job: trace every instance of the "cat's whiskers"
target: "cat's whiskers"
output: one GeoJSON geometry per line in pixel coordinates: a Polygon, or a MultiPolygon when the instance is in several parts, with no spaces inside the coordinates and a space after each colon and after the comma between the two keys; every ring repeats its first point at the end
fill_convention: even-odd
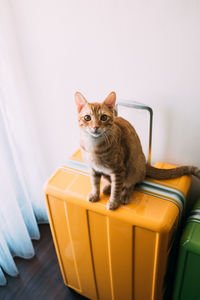
{"type": "Polygon", "coordinates": [[[114,141],[116,144],[117,146],[118,142],[116,137],[110,130],[110,136],[114,141]]]}
{"type": "Polygon", "coordinates": [[[103,132],[103,136],[105,137],[105,141],[108,147],[110,143],[110,142],[106,132],[103,132]]]}

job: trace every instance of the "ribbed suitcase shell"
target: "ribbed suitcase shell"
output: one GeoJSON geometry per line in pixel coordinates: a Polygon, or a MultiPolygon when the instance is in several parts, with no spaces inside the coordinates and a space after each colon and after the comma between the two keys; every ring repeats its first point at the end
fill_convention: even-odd
{"type": "Polygon", "coordinates": [[[176,277],[174,289],[173,300],[200,300],[200,199],[199,199],[191,213],[190,217],[188,218],[187,223],[181,238],[179,253],[178,262],[176,273],[176,277]]]}
{"type": "MultiPolygon", "coordinates": [[[[89,174],[69,168],[59,168],[45,186],[45,192],[51,229],[64,283],[89,299],[109,300],[113,299],[124,300],[161,300],[164,292],[164,280],[168,257],[179,221],[180,210],[170,197],[166,200],[157,195],[153,196],[135,189],[130,205],[122,205],[115,211],[106,210],[106,204],[108,197],[101,194],[101,200],[95,203],[88,202],[86,198],[91,189],[89,174]]],[[[177,179],[158,182],[164,186],[169,186],[180,192],[186,197],[192,179],[188,176],[184,176],[177,179]]],[[[76,161],[81,161],[80,150],[71,157],[76,161]]],[[[167,168],[172,166],[158,162],[157,167],[167,168]]]]}

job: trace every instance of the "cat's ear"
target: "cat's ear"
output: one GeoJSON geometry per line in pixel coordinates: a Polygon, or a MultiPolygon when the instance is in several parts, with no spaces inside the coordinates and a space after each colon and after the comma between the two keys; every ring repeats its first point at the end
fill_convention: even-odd
{"type": "Polygon", "coordinates": [[[75,96],[75,101],[77,106],[78,112],[79,114],[80,112],[84,106],[88,103],[84,96],[79,92],[76,92],[74,98],[75,96]]]}
{"type": "Polygon", "coordinates": [[[115,92],[111,92],[106,98],[103,103],[105,104],[103,105],[106,105],[109,109],[113,110],[115,107],[116,98],[116,94],[115,92]]]}

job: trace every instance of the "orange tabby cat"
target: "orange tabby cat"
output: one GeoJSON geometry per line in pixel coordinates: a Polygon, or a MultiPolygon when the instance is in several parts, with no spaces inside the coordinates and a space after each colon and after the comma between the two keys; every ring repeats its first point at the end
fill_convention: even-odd
{"type": "Polygon", "coordinates": [[[90,170],[91,176],[92,190],[88,197],[88,201],[95,202],[99,200],[100,192],[100,180],[102,175],[109,182],[104,186],[103,191],[106,194],[110,194],[110,198],[107,204],[107,209],[116,209],[121,203],[125,204],[129,203],[135,184],[142,182],[146,176],[152,177],[156,179],[166,179],[175,178],[187,174],[191,174],[200,178],[200,170],[195,167],[185,166],[167,170],[155,168],[147,164],[138,135],[132,125],[123,118],[115,116],[115,110],[116,94],[112,91],[102,103],[88,103],[82,94],[78,92],[74,95],[78,111],[78,120],[81,134],[80,145],[84,159],[90,170]]]}

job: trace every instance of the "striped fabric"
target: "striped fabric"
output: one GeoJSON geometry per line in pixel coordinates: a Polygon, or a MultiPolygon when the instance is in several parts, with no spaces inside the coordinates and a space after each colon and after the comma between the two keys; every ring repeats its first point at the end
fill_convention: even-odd
{"type": "Polygon", "coordinates": [[[187,222],[191,222],[192,221],[200,223],[200,209],[198,208],[193,210],[190,212],[188,219],[187,217],[187,222]]]}
{"type": "MultiPolygon", "coordinates": [[[[135,189],[140,192],[172,202],[177,205],[177,206],[179,210],[179,214],[180,220],[184,209],[185,202],[185,198],[184,196],[181,192],[176,189],[169,187],[165,185],[159,184],[146,179],[141,183],[137,185],[136,185],[135,189]]],[[[89,171],[87,166],[85,163],[70,159],[65,163],[65,164],[61,166],[63,168],[74,172],[82,175],[89,176],[89,171]]],[[[199,212],[199,217],[200,215],[200,210],[199,212]]]]}

